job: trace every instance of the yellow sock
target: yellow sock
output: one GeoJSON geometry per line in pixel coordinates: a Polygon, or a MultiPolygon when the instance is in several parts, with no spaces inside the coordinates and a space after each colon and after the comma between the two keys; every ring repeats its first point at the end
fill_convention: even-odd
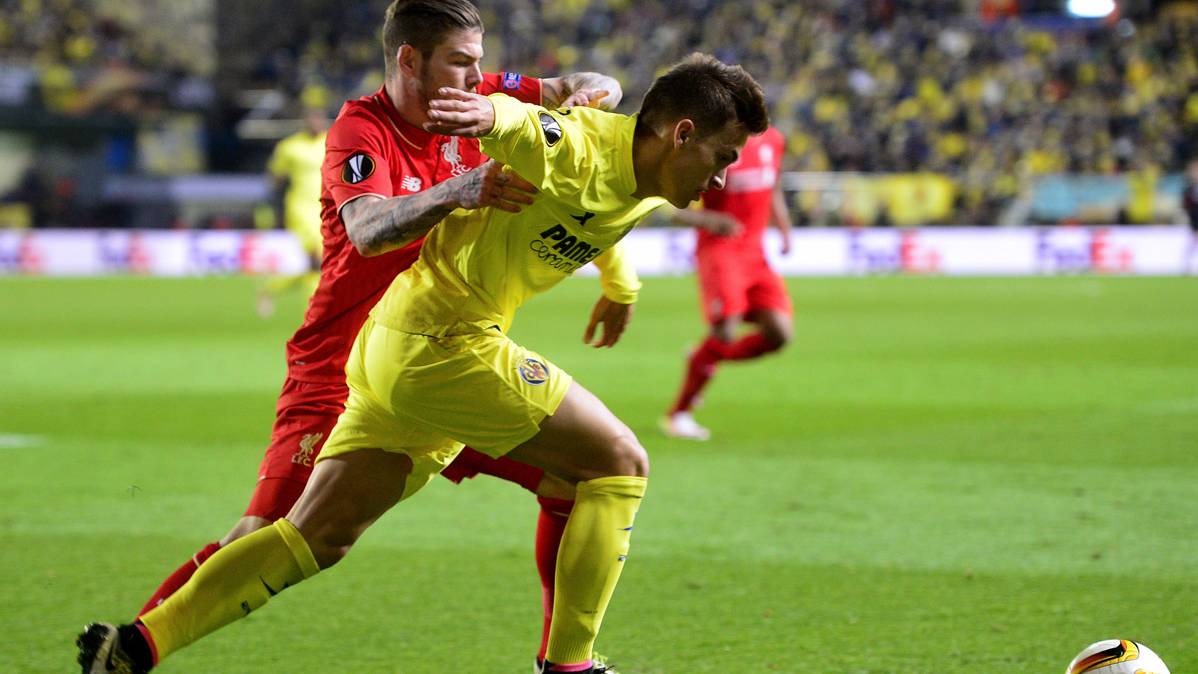
{"type": "Polygon", "coordinates": [[[153,639],[154,649],[158,660],[264,605],[271,596],[318,573],[318,566],[306,542],[296,528],[284,518],[274,524],[235,541],[217,552],[198,568],[190,580],[164,602],[139,618],[153,639]]]}
{"type": "Polygon", "coordinates": [[[613,593],[628,553],[633,522],[646,489],[647,478],[620,476],[578,482],[575,504],[570,514],[560,545],[556,569],[554,606],[546,659],[557,664],[579,663],[590,659],[605,611],[613,593]]]}

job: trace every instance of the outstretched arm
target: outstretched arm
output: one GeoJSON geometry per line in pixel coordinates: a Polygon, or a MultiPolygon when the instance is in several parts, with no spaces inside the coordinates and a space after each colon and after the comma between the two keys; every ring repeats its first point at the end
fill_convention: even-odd
{"type": "Polygon", "coordinates": [[[740,222],[734,217],[721,211],[707,210],[675,209],[669,216],[667,221],[670,225],[702,229],[719,236],[735,236],[740,232],[741,228],[740,222]]]}
{"type": "Polygon", "coordinates": [[[783,255],[789,254],[791,247],[791,239],[792,223],[789,210],[780,183],[774,190],[771,208],[771,223],[779,230],[782,240],[782,247],[781,251],[783,255]]]}
{"type": "Polygon", "coordinates": [[[608,111],[614,110],[622,99],[622,88],[614,78],[596,72],[579,72],[559,77],[542,79],[542,102],[546,108],[568,107],[576,105],[594,107],[608,111]]]}
{"type": "Polygon", "coordinates": [[[344,204],[341,213],[347,236],[361,255],[369,257],[402,247],[424,236],[432,227],[457,208],[473,209],[491,206],[509,212],[519,212],[523,206],[532,203],[536,188],[513,173],[503,170],[503,166],[492,160],[460,176],[445,181],[423,192],[385,199],[369,194],[344,204]]]}
{"type": "Polygon", "coordinates": [[[641,283],[621,241],[600,255],[594,261],[600,272],[600,282],[603,292],[592,311],[584,336],[584,342],[598,348],[615,346],[630,321],[641,283]],[[602,326],[602,335],[596,338],[598,326],[602,326]]]}

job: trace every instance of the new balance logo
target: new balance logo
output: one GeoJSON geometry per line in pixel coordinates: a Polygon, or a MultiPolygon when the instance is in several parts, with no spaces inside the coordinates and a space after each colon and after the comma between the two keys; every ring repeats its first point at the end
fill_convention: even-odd
{"type": "Polygon", "coordinates": [[[299,444],[300,448],[291,458],[293,463],[310,467],[313,465],[313,457],[316,451],[317,446],[323,437],[323,433],[310,433],[304,435],[301,439],[299,444]]]}

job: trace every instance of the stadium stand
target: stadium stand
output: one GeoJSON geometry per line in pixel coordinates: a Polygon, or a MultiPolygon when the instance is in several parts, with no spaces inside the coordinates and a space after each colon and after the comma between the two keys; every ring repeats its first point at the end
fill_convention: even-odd
{"type": "MultiPolygon", "coordinates": [[[[1124,15],[1110,20],[1069,20],[1059,16],[1018,16],[1015,3],[986,0],[846,0],[718,2],[714,0],[479,0],[491,31],[486,40],[489,65],[536,74],[585,69],[610,73],[625,83],[626,107],[634,105],[660,66],[698,49],[744,64],[763,81],[789,148],[785,169],[821,178],[856,207],[828,206],[816,181],[789,185],[809,193],[796,202],[800,224],[995,224],[1006,221],[1158,222],[1180,211],[1180,174],[1189,157],[1198,156],[1198,6],[1193,3],[1124,3],[1124,15]],[[1117,177],[1128,195],[1115,207],[1057,212],[1037,205],[1038,178],[1060,174],[1117,177]],[[915,210],[896,207],[892,195],[906,191],[933,205],[915,210]],[[1163,205],[1155,195],[1161,188],[1173,196],[1163,205]]],[[[6,128],[32,108],[106,129],[101,149],[92,151],[89,172],[173,175],[202,171],[259,172],[271,143],[288,131],[304,106],[336,107],[340,101],[372,90],[382,79],[375,2],[348,1],[331,10],[325,2],[268,0],[251,3],[178,2],[148,18],[142,4],[128,0],[0,0],[0,120],[6,128]]],[[[0,176],[0,193],[27,191],[36,180],[0,176]]],[[[81,183],[76,192],[96,191],[81,183]]]]}

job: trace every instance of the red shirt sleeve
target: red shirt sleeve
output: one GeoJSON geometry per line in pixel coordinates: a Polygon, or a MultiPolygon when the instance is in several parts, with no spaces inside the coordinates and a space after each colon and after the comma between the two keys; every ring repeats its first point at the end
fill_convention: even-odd
{"type": "Polygon", "coordinates": [[[322,179],[333,201],[337,212],[348,200],[371,193],[385,199],[395,194],[391,180],[391,173],[386,152],[386,131],[380,120],[362,110],[347,110],[333,124],[328,132],[325,157],[322,167],[322,179]]]}
{"type": "Polygon", "coordinates": [[[504,72],[500,73],[483,73],[483,81],[478,88],[478,94],[487,95],[494,93],[503,93],[523,102],[542,106],[542,84],[540,79],[526,76],[512,72],[504,72]]]}

